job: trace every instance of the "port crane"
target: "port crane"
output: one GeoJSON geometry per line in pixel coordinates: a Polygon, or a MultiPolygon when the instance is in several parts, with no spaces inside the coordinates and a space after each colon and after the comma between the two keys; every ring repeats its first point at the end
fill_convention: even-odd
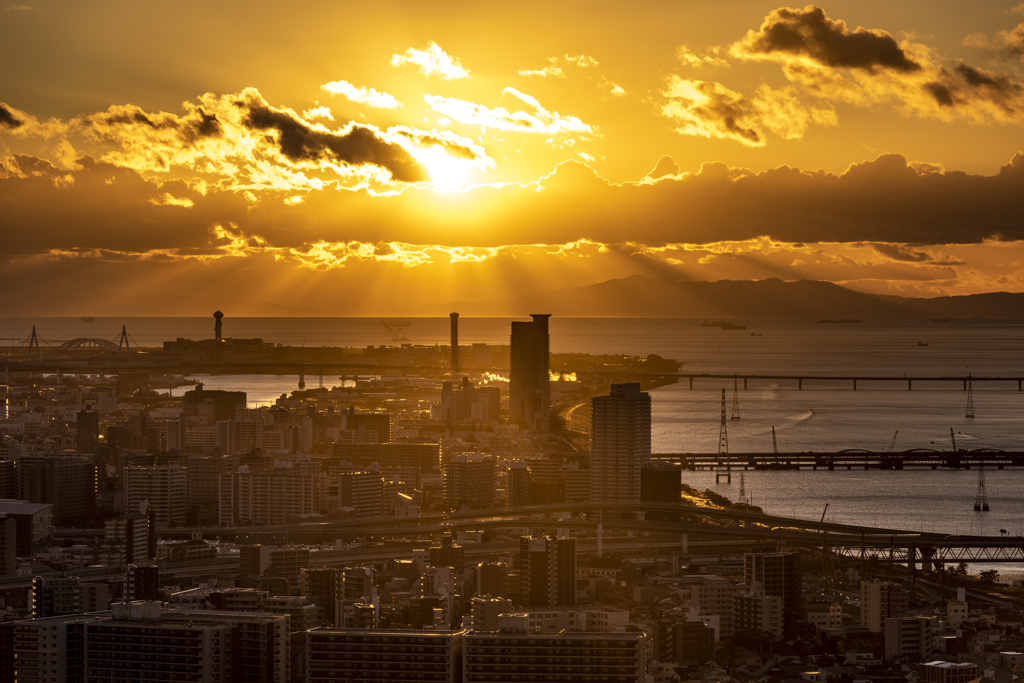
{"type": "Polygon", "coordinates": [[[396,342],[405,342],[410,341],[404,333],[402,327],[393,327],[383,320],[379,321],[391,336],[391,341],[396,342]]]}
{"type": "Polygon", "coordinates": [[[898,434],[898,430],[896,430],[893,437],[889,447],[887,453],[892,453],[895,447],[898,434]]]}

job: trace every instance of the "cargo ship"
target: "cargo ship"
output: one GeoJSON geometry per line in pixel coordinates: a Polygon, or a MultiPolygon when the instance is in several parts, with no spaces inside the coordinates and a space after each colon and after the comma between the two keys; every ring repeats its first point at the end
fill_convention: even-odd
{"type": "Polygon", "coordinates": [[[856,319],[851,319],[839,318],[837,319],[820,319],[816,321],[819,324],[842,324],[861,323],[864,321],[856,319]]]}

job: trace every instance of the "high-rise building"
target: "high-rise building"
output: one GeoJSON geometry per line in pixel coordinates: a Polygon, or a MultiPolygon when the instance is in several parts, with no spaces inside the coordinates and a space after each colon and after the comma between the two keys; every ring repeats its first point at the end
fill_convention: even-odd
{"type": "Polygon", "coordinates": [[[350,408],[346,417],[346,429],[354,431],[376,432],[376,443],[386,444],[391,442],[391,414],[383,412],[357,412],[355,408],[350,408]]]}
{"type": "Polygon", "coordinates": [[[507,584],[508,568],[504,563],[496,562],[479,563],[475,568],[476,594],[481,596],[502,597],[507,594],[507,584]]]}
{"type": "Polygon", "coordinates": [[[770,633],[776,639],[782,638],[783,628],[783,615],[782,598],[775,596],[767,595],[758,583],[754,582],[749,591],[737,594],[734,599],[733,626],[737,632],[752,631],[759,633],[770,633]]]}
{"type": "Polygon", "coordinates": [[[94,515],[95,509],[97,484],[96,477],[96,468],[87,457],[31,457],[22,459],[18,464],[20,483],[20,498],[33,503],[53,503],[53,520],[55,525],[72,527],[80,526],[94,515]]]}
{"type": "Polygon", "coordinates": [[[338,625],[340,604],[344,598],[343,579],[343,570],[335,567],[320,567],[316,568],[301,568],[300,573],[300,594],[306,598],[309,602],[317,606],[321,624],[326,624],[332,627],[338,625]]]}
{"type": "Polygon", "coordinates": [[[338,473],[338,508],[351,508],[353,517],[358,520],[372,519],[381,517],[385,513],[384,494],[384,479],[377,468],[364,471],[352,471],[338,473]]]}
{"type": "Polygon", "coordinates": [[[459,574],[464,570],[464,549],[462,545],[454,542],[451,531],[442,533],[439,547],[435,546],[429,548],[429,561],[432,566],[452,567],[459,574]]]}
{"type": "Polygon", "coordinates": [[[506,494],[506,500],[509,508],[517,508],[532,505],[532,473],[526,461],[515,460],[508,463],[506,494]]]}
{"type": "Polygon", "coordinates": [[[107,520],[105,524],[105,531],[104,546],[123,546],[122,556],[125,564],[144,564],[153,558],[149,556],[149,534],[148,516],[136,513],[107,520]]]}
{"type": "Polygon", "coordinates": [[[510,349],[510,417],[512,421],[525,424],[528,428],[538,431],[548,431],[550,427],[550,365],[549,314],[532,314],[532,322],[511,322],[510,349]]]}
{"type": "Polygon", "coordinates": [[[499,615],[512,612],[512,602],[508,599],[486,595],[473,598],[471,604],[471,622],[473,631],[499,631],[499,615]]]}
{"type": "Polygon", "coordinates": [[[17,569],[17,527],[15,519],[4,514],[0,514],[0,575],[5,575],[14,574],[17,569]]]}
{"type": "Polygon", "coordinates": [[[493,506],[496,486],[497,468],[493,456],[465,455],[453,455],[448,458],[444,466],[444,481],[446,504],[456,509],[463,505],[479,508],[487,508],[493,506]]]}
{"type": "Polygon", "coordinates": [[[923,660],[933,652],[933,636],[941,630],[936,617],[892,617],[887,619],[884,628],[885,660],[908,658],[919,661],[923,660]]]}
{"type": "Polygon", "coordinates": [[[576,596],[576,538],[556,538],[549,536],[537,538],[523,536],[521,540],[520,550],[521,602],[525,607],[541,607],[570,606],[575,604],[576,596]]]}
{"type": "Polygon", "coordinates": [[[154,565],[137,565],[133,564],[126,567],[124,588],[125,594],[125,602],[142,601],[160,601],[160,591],[159,568],[154,565]]]}
{"type": "Polygon", "coordinates": [[[909,600],[909,592],[892,583],[875,580],[875,581],[861,581],[861,624],[873,633],[884,633],[887,619],[905,616],[908,608],[909,600]]]}
{"type": "Polygon", "coordinates": [[[76,449],[78,453],[89,454],[95,454],[99,444],[99,412],[92,409],[92,405],[87,405],[84,411],[78,411],[76,423],[77,427],[76,440],[77,440],[76,449]]]}
{"type": "Polygon", "coordinates": [[[290,587],[298,587],[300,583],[300,570],[309,566],[310,548],[290,546],[278,547],[262,545],[240,546],[239,565],[239,585],[243,587],[251,587],[259,577],[274,577],[284,579],[290,587]]]}
{"type": "Polygon", "coordinates": [[[265,471],[250,471],[248,466],[239,466],[238,472],[219,475],[219,494],[218,517],[220,525],[251,524],[283,524],[292,516],[322,512],[324,507],[324,493],[323,476],[318,463],[285,461],[279,461],[273,469],[265,471]]]}
{"type": "Polygon", "coordinates": [[[641,498],[641,468],[650,463],[651,449],[651,401],[649,393],[640,391],[640,383],[612,384],[609,396],[598,396],[591,399],[592,442],[591,449],[591,500],[597,502],[639,502],[641,498]]]}
{"type": "Polygon", "coordinates": [[[782,601],[782,622],[783,636],[788,639],[796,637],[796,633],[803,619],[802,598],[802,568],[799,554],[782,552],[778,553],[747,553],[744,558],[744,582],[748,585],[753,585],[756,581],[762,588],[765,595],[779,597],[782,601]]]}
{"type": "Polygon", "coordinates": [[[452,372],[456,373],[460,372],[460,368],[458,332],[458,324],[459,314],[455,312],[450,313],[451,325],[451,340],[450,363],[452,372]]]}
{"type": "Polygon", "coordinates": [[[130,513],[142,512],[142,502],[147,501],[145,514],[151,514],[156,528],[166,528],[173,525],[185,525],[187,509],[187,475],[185,469],[176,464],[162,466],[143,466],[125,467],[124,472],[124,490],[125,512],[130,513]]]}

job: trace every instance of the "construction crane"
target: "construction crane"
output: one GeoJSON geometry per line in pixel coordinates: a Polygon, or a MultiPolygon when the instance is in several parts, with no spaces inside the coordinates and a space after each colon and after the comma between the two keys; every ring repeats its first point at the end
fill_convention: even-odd
{"type": "Polygon", "coordinates": [[[950,429],[953,453],[957,453],[957,448],[955,439],[955,435],[952,426],[950,429]]]}
{"type": "Polygon", "coordinates": [[[898,430],[896,430],[893,437],[889,447],[887,451],[887,453],[892,453],[895,447],[898,434],[898,430]]]}
{"type": "Polygon", "coordinates": [[[401,327],[393,327],[383,320],[379,321],[391,336],[391,341],[396,342],[405,342],[410,341],[405,335],[401,327]]]}

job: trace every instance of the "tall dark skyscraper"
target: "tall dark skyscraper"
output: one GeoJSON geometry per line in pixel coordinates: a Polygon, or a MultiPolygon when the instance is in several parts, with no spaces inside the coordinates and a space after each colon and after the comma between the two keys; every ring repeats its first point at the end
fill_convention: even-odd
{"type": "Polygon", "coordinates": [[[451,369],[454,374],[460,372],[460,366],[458,332],[458,324],[459,314],[455,312],[450,313],[451,325],[451,369]]]}
{"type": "Polygon", "coordinates": [[[78,453],[89,454],[95,454],[98,448],[99,430],[99,412],[92,410],[90,405],[87,405],[85,410],[77,412],[76,420],[77,436],[77,444],[76,449],[78,453]]]}
{"type": "Polygon", "coordinates": [[[524,606],[549,608],[559,606],[575,605],[576,581],[576,538],[555,538],[551,536],[536,538],[523,536],[521,540],[520,555],[521,589],[521,599],[524,606]]]}
{"type": "Polygon", "coordinates": [[[513,421],[525,423],[528,428],[539,431],[548,431],[550,424],[550,398],[549,357],[550,345],[548,327],[549,314],[532,314],[533,322],[512,322],[510,344],[510,416],[513,421]]]}
{"type": "Polygon", "coordinates": [[[595,502],[621,501],[626,502],[639,502],[641,495],[641,468],[650,462],[651,452],[651,399],[649,394],[640,390],[640,383],[612,384],[609,395],[592,397],[591,500],[595,502]]]}

